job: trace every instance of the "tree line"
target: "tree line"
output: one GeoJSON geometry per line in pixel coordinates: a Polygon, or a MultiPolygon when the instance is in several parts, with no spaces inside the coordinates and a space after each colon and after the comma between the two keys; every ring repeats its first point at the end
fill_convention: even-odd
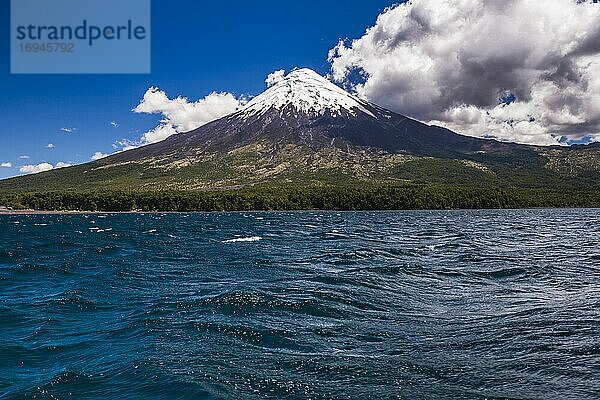
{"type": "Polygon", "coordinates": [[[359,187],[334,186],[285,188],[281,187],[266,187],[220,191],[101,191],[79,192],[49,192],[0,195],[0,205],[17,209],[27,209],[53,211],[179,211],[185,212],[200,211],[294,210],[402,210],[435,209],[497,209],[551,207],[600,207],[600,190],[566,189],[537,189],[416,185],[366,185],[359,187]]]}

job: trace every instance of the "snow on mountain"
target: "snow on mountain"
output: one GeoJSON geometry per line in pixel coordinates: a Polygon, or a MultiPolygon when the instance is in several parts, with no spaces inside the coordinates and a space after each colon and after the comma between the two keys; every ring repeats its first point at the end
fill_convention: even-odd
{"type": "Polygon", "coordinates": [[[290,107],[296,112],[312,116],[319,116],[328,113],[334,117],[347,113],[355,116],[357,110],[374,118],[378,118],[365,107],[366,103],[351,95],[311,69],[304,68],[294,70],[279,79],[270,87],[266,91],[250,100],[239,112],[245,117],[259,116],[274,108],[281,111],[290,107]]]}
{"type": "MultiPolygon", "coordinates": [[[[310,69],[296,69],[286,75],[281,71],[271,74],[267,81],[270,85],[265,91],[252,99],[238,111],[206,124],[192,131],[172,136],[161,142],[105,158],[103,162],[121,163],[138,160],[177,160],[185,163],[186,157],[197,157],[201,154],[225,155],[232,154],[246,148],[264,148],[266,152],[279,151],[288,147],[317,153],[322,149],[340,149],[349,154],[357,149],[382,151],[392,154],[402,154],[459,159],[467,156],[497,151],[502,152],[513,151],[510,146],[491,141],[462,136],[440,127],[430,126],[362,100],[350,94],[310,69]]],[[[257,159],[272,158],[272,153],[260,153],[257,159]]],[[[294,154],[287,154],[293,160],[294,154]]]]}

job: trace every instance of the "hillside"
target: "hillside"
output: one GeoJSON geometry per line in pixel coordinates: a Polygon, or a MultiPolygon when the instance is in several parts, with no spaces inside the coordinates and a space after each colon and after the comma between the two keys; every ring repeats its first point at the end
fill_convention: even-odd
{"type": "Polygon", "coordinates": [[[7,194],[24,192],[114,190],[191,190],[198,191],[230,189],[268,185],[272,187],[379,184],[431,184],[537,188],[577,187],[588,188],[600,185],[600,147],[596,145],[546,148],[512,144],[463,136],[439,127],[429,126],[356,98],[312,71],[302,68],[292,72],[236,112],[190,132],[172,136],[161,142],[124,152],[90,163],[0,181],[0,193],[7,194]]]}

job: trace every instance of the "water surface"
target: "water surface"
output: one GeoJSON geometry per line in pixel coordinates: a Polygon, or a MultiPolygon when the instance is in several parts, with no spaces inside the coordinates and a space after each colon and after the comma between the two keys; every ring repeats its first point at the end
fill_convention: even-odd
{"type": "Polygon", "coordinates": [[[265,399],[471,398],[600,399],[600,210],[525,210],[521,211],[224,213],[200,214],[0,215],[0,399],[111,399],[265,399]]]}

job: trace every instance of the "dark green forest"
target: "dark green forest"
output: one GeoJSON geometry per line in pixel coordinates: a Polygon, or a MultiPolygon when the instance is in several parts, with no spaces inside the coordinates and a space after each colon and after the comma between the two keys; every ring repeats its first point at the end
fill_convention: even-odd
{"type": "Polygon", "coordinates": [[[29,193],[0,195],[0,205],[16,209],[27,209],[53,211],[181,211],[234,211],[257,210],[392,210],[445,209],[482,209],[586,207],[600,207],[600,190],[586,189],[536,189],[427,185],[364,185],[360,186],[334,186],[294,188],[266,187],[204,192],[182,191],[110,191],[29,193]]]}

